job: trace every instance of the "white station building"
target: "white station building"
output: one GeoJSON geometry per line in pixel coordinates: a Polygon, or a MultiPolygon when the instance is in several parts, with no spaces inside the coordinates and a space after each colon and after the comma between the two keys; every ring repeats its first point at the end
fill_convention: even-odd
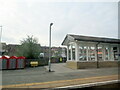
{"type": "Polygon", "coordinates": [[[76,35],[67,34],[63,42],[62,41],[62,45],[68,46],[67,47],[67,59],[66,66],[73,69],[88,68],[93,68],[97,67],[95,68],[106,67],[111,67],[118,66],[118,62],[120,61],[120,39],[105,38],[97,37],[86,36],[76,35]]]}

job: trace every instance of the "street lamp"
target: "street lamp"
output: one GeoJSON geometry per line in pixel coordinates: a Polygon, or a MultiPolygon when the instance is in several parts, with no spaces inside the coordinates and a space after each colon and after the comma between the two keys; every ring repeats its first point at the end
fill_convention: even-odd
{"type": "Polygon", "coordinates": [[[53,24],[54,23],[50,23],[50,27],[49,40],[49,72],[51,72],[51,27],[53,24]]]}
{"type": "Polygon", "coordinates": [[[1,41],[2,35],[2,26],[0,26],[1,28],[0,39],[0,55],[2,55],[2,45],[1,41]]]}
{"type": "Polygon", "coordinates": [[[2,31],[2,26],[0,26],[1,28],[0,39],[0,43],[1,43],[2,31]]]}

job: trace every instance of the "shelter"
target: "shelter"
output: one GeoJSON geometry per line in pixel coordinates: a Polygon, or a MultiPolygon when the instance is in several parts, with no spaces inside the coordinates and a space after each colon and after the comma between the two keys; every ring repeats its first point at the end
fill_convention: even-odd
{"type": "Polygon", "coordinates": [[[66,65],[71,68],[73,69],[86,68],[93,68],[98,67],[96,68],[103,67],[109,67],[118,66],[118,63],[120,59],[119,60],[120,52],[120,39],[107,38],[95,37],[88,36],[76,35],[67,34],[65,38],[62,43],[62,45],[68,46],[67,47],[67,60],[66,65]]]}

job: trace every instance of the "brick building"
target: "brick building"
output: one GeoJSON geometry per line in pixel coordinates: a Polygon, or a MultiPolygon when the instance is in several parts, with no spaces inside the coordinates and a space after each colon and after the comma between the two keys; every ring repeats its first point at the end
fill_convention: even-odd
{"type": "MultiPolygon", "coordinates": [[[[65,57],[66,59],[66,48],[64,47],[51,47],[51,53],[52,57],[65,57]]],[[[45,46],[41,46],[40,50],[44,57],[49,57],[49,47],[45,46]]]]}
{"type": "MultiPolygon", "coordinates": [[[[1,47],[2,45],[1,49],[2,48],[0,51],[2,52],[2,55],[7,55],[12,56],[16,55],[16,53],[17,49],[21,46],[17,44],[9,44],[7,45],[6,43],[2,43],[1,47]]],[[[52,57],[62,57],[66,58],[66,48],[62,47],[52,47],[51,50],[52,53],[52,57]]],[[[41,46],[40,49],[40,53],[41,51],[40,56],[41,58],[41,56],[44,57],[48,58],[49,54],[49,47],[45,46],[41,46]]]]}

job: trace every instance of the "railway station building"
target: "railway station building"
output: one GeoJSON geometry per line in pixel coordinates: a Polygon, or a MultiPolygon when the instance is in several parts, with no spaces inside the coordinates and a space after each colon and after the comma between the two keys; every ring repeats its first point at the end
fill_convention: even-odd
{"type": "Polygon", "coordinates": [[[118,67],[118,63],[120,62],[120,39],[106,38],[97,37],[85,36],[77,35],[67,34],[65,38],[62,43],[62,45],[67,46],[67,59],[66,66],[73,69],[89,68],[93,68],[108,67],[118,67]]]}

